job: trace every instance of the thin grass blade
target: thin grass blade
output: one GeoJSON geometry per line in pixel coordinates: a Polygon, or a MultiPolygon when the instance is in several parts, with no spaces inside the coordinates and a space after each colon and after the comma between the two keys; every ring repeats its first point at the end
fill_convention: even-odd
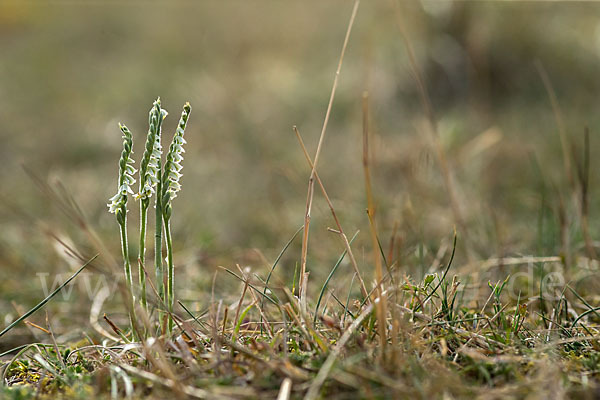
{"type": "Polygon", "coordinates": [[[62,284],[37,305],[13,322],[0,333],[0,337],[4,335],[18,324],[24,320],[43,307],[47,303],[67,285],[81,272],[92,262],[98,257],[98,253],[84,264],[69,278],[62,284]]]}

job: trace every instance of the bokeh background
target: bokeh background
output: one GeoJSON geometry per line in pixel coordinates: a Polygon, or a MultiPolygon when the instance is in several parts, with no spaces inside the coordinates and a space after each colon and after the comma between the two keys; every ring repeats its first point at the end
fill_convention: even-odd
{"type": "MultiPolygon", "coordinates": [[[[164,124],[164,141],[169,141],[185,100],[192,104],[184,165],[183,190],[175,202],[173,218],[178,295],[198,311],[207,305],[214,272],[219,265],[248,267],[263,277],[280,250],[302,223],[309,170],[291,127],[297,124],[310,152],[314,155],[352,5],[350,1],[305,2],[53,1],[0,3],[0,195],[0,326],[44,297],[39,273],[65,277],[78,266],[48,233],[54,234],[86,255],[96,251],[83,232],[25,172],[24,167],[56,190],[65,187],[114,257],[119,258],[118,226],[105,204],[115,191],[121,140],[118,123],[126,123],[135,135],[134,156],[139,161],[147,128],[147,112],[157,95],[170,113],[164,124]]],[[[565,169],[556,116],[539,70],[542,66],[555,92],[568,142],[573,172],[581,165],[585,125],[590,127],[590,235],[597,238],[599,119],[597,98],[600,91],[600,6],[593,3],[483,2],[423,1],[363,1],[351,36],[318,169],[348,235],[361,230],[354,246],[361,269],[369,281],[373,275],[362,165],[362,92],[369,91],[373,181],[380,239],[386,251],[396,225],[395,254],[402,272],[418,279],[447,259],[454,225],[458,231],[457,272],[491,257],[562,255],[565,240],[576,254],[582,247],[577,184],[572,185],[565,169]],[[414,52],[430,98],[437,127],[437,140],[429,135],[403,32],[414,52]],[[435,148],[436,141],[443,151],[462,221],[457,222],[435,148]]],[[[344,248],[338,237],[325,229],[334,225],[325,202],[317,189],[311,231],[309,266],[315,291],[344,248]]],[[[91,300],[82,285],[76,285],[69,299],[59,298],[48,307],[60,335],[71,331],[73,319],[84,322],[77,329],[85,330],[91,300]]],[[[298,238],[283,258],[274,280],[290,285],[301,252],[298,238]]],[[[220,272],[215,288],[219,297],[237,292],[237,281],[220,272]]],[[[347,262],[331,287],[348,288],[352,273],[347,262]]],[[[131,254],[135,254],[137,211],[130,212],[131,254]]],[[[117,300],[106,306],[118,322],[122,308],[117,300]]],[[[25,341],[36,332],[23,328],[13,336],[25,341]]],[[[44,321],[41,314],[31,320],[44,321]]]]}

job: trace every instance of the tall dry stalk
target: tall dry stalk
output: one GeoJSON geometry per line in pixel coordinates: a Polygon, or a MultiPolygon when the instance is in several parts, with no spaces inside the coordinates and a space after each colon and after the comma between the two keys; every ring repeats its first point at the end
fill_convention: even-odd
{"type": "Polygon", "coordinates": [[[356,16],[360,0],[355,0],[345,37],[335,75],[328,105],[315,156],[313,159],[313,167],[309,178],[306,207],[304,221],[304,225],[301,260],[301,266],[299,284],[300,301],[303,312],[307,312],[306,303],[307,284],[308,278],[306,271],[306,263],[308,248],[309,226],[310,222],[314,190],[315,173],[322,147],[327,127],[331,112],[345,53],[349,40],[350,35],[356,16]]]}
{"type": "Polygon", "coordinates": [[[375,267],[376,287],[374,292],[375,296],[376,312],[380,342],[380,346],[381,354],[384,355],[386,349],[387,341],[386,324],[387,306],[386,301],[383,297],[383,269],[377,236],[375,216],[375,204],[373,198],[370,172],[369,157],[369,112],[368,93],[364,91],[362,100],[363,118],[363,164],[367,202],[367,214],[369,219],[370,233],[372,244],[375,267]]]}
{"type": "MultiPolygon", "coordinates": [[[[337,232],[341,237],[354,269],[357,277],[358,277],[362,293],[365,298],[368,298],[368,293],[363,279],[358,268],[358,266],[347,236],[344,231],[338,218],[332,203],[324,186],[316,170],[315,171],[315,178],[320,187],[322,193],[330,209],[333,218],[337,227],[337,232]]],[[[315,167],[309,155],[299,131],[295,125],[293,128],[302,150],[311,170],[315,167]]]]}

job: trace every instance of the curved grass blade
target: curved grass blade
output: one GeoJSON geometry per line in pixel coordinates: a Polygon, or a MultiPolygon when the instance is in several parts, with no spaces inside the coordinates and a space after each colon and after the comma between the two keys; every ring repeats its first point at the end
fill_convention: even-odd
{"type": "Polygon", "coordinates": [[[575,327],[575,326],[582,318],[591,313],[598,313],[596,312],[600,310],[600,307],[596,307],[586,311],[581,314],[572,322],[572,326],[575,327]]]}
{"type": "MultiPolygon", "coordinates": [[[[304,228],[303,224],[294,234],[290,240],[286,244],[279,254],[276,259],[273,263],[265,281],[264,282],[265,287],[262,294],[266,296],[270,279],[275,269],[283,255],[294,240],[297,236],[304,228]]],[[[263,308],[264,304],[264,296],[261,300],[260,308],[263,308]]],[[[263,320],[261,314],[261,335],[262,333],[263,326],[262,324],[263,320]]]]}
{"type": "Polygon", "coordinates": [[[12,328],[25,319],[30,316],[41,308],[47,303],[67,285],[85,268],[98,257],[98,253],[84,264],[75,273],[56,289],[37,305],[13,322],[0,333],[0,337],[2,336],[12,329],[12,328]]]}
{"type": "MultiPolygon", "coordinates": [[[[276,305],[280,304],[275,300],[269,296],[263,293],[257,288],[251,284],[247,285],[257,293],[270,302],[275,305],[276,305]]],[[[218,267],[221,269],[235,277],[242,282],[246,281],[241,277],[232,271],[224,267],[218,267]]]]}
{"type": "MultiPolygon", "coordinates": [[[[347,253],[345,249],[330,272],[327,278],[322,287],[320,292],[315,310],[313,323],[317,324],[316,323],[317,316],[321,301],[328,284],[331,279],[347,253]]],[[[349,244],[352,244],[359,232],[357,231],[351,239],[350,238],[349,244]]]]}
{"type": "Polygon", "coordinates": [[[273,273],[277,265],[285,252],[297,236],[304,228],[304,226],[301,226],[294,234],[290,240],[289,240],[281,251],[276,259],[273,264],[267,277],[265,281],[265,288],[263,294],[267,295],[266,294],[266,292],[268,288],[268,284],[273,273]]]}
{"type": "MultiPolygon", "coordinates": [[[[198,325],[207,331],[208,331],[208,329],[205,323],[199,320],[181,301],[177,300],[178,304],[193,318],[198,325]]],[[[207,309],[205,312],[201,313],[199,317],[201,317],[207,314],[209,310],[207,309]]]]}
{"type": "Polygon", "coordinates": [[[454,259],[456,249],[457,239],[457,234],[455,229],[454,234],[453,247],[450,259],[444,272],[437,285],[436,286],[425,299],[424,301],[419,303],[416,307],[414,311],[418,311],[421,305],[421,304],[425,304],[435,293],[441,285],[442,283],[445,279],[454,259]]]}

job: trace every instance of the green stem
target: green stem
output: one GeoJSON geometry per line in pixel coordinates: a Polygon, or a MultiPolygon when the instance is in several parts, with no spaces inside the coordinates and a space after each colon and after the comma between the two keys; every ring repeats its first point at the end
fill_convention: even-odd
{"type": "Polygon", "coordinates": [[[141,200],[140,209],[140,231],[139,254],[139,276],[141,295],[141,302],[142,306],[146,312],[148,311],[147,306],[146,283],[145,269],[145,251],[146,229],[147,219],[148,199],[141,200]]]}
{"type": "Polygon", "coordinates": [[[165,216],[164,220],[165,230],[165,238],[167,249],[168,276],[167,285],[167,294],[169,315],[168,318],[168,333],[172,332],[174,324],[172,316],[174,301],[174,269],[172,247],[172,242],[170,226],[170,220],[165,216]]]}
{"type": "MultiPolygon", "coordinates": [[[[166,304],[166,299],[164,295],[164,287],[162,259],[162,241],[163,229],[162,208],[161,199],[162,187],[161,182],[158,182],[157,186],[155,206],[155,270],[158,294],[163,304],[166,304]]],[[[159,310],[159,320],[162,325],[163,313],[159,310]]],[[[162,167],[159,167],[158,176],[161,176],[162,167]]]]}
{"type": "Polygon", "coordinates": [[[125,214],[122,222],[124,223],[120,224],[121,242],[122,252],[124,263],[124,269],[128,293],[129,297],[128,301],[130,309],[129,313],[131,326],[132,336],[134,338],[136,337],[135,332],[135,299],[133,293],[131,268],[129,258],[128,248],[127,233],[127,219],[125,214]]]}

